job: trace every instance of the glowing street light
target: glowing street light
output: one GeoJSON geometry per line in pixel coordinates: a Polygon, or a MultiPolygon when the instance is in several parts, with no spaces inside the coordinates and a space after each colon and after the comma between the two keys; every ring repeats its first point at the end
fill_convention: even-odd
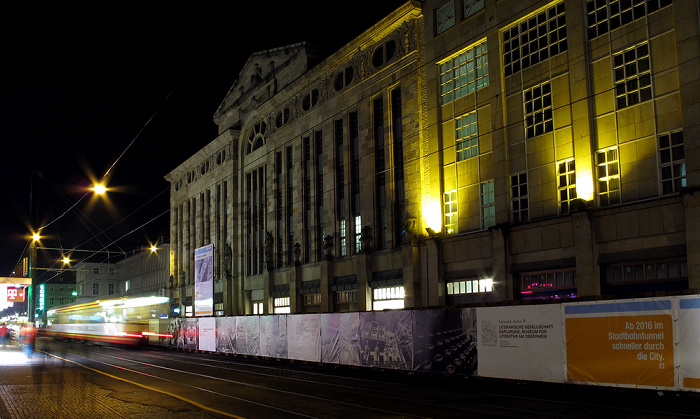
{"type": "Polygon", "coordinates": [[[107,189],[104,185],[100,184],[96,184],[93,188],[93,191],[98,194],[100,195],[105,193],[107,189]]]}

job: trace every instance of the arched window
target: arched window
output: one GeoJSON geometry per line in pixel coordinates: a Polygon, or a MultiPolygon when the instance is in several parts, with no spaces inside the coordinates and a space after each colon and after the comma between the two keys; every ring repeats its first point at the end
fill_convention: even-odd
{"type": "Polygon", "coordinates": [[[251,153],[252,151],[256,150],[261,147],[265,144],[265,137],[267,126],[266,128],[266,123],[261,121],[252,127],[249,132],[248,138],[247,153],[251,153]]]}
{"type": "Polygon", "coordinates": [[[319,93],[318,89],[314,89],[304,97],[302,103],[302,107],[304,111],[307,111],[314,106],[317,102],[319,97],[319,93]]]}
{"type": "Polygon", "coordinates": [[[334,87],[336,91],[339,91],[351,84],[353,80],[354,74],[353,67],[347,67],[338,73],[335,80],[334,87]]]}
{"type": "Polygon", "coordinates": [[[372,59],[372,65],[376,68],[380,67],[391,60],[395,56],[397,45],[395,40],[390,40],[376,48],[373,54],[372,59]]]}

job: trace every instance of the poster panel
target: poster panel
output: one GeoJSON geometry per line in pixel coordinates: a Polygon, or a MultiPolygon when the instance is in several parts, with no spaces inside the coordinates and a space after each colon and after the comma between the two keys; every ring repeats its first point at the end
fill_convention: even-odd
{"type": "Polygon", "coordinates": [[[290,359],[321,362],[320,337],[320,314],[302,314],[300,315],[291,315],[287,316],[288,336],[288,354],[290,359]]]}
{"type": "Polygon", "coordinates": [[[323,362],[359,366],[360,362],[360,317],[358,312],[352,313],[327,313],[321,314],[321,353],[323,362]]]}
{"type": "Polygon", "coordinates": [[[184,349],[184,327],[182,327],[182,318],[170,318],[168,326],[167,333],[171,335],[171,338],[169,338],[169,347],[171,348],[184,349]]]}
{"type": "Polygon", "coordinates": [[[260,355],[275,358],[288,358],[287,325],[287,315],[268,315],[260,317],[260,355]]]}
{"type": "Polygon", "coordinates": [[[217,335],[216,344],[216,351],[224,353],[236,353],[235,347],[236,329],[236,317],[216,317],[216,324],[217,335]]]}
{"type": "Polygon", "coordinates": [[[469,375],[475,374],[477,364],[476,351],[476,311],[473,307],[462,309],[440,310],[428,310],[414,311],[413,318],[414,370],[419,371],[469,375]]]}
{"type": "Polygon", "coordinates": [[[619,385],[661,387],[675,387],[672,303],[672,299],[645,299],[633,301],[617,301],[564,304],[567,364],[567,379],[571,381],[619,385]]]}
{"type": "Polygon", "coordinates": [[[361,365],[365,366],[404,370],[413,370],[413,331],[412,310],[392,311],[378,312],[360,312],[360,325],[361,365]]]}
{"type": "Polygon", "coordinates": [[[195,249],[195,294],[194,298],[195,308],[195,316],[213,316],[213,295],[214,291],[213,268],[213,244],[212,244],[195,249]]]}
{"type": "Polygon", "coordinates": [[[259,316],[241,316],[236,318],[236,338],[235,343],[236,353],[255,356],[259,355],[259,316]]]}
{"type": "Polygon", "coordinates": [[[565,378],[561,306],[557,305],[547,305],[496,307],[477,308],[477,317],[478,339],[477,344],[479,376],[554,382],[563,382],[565,378]]]}
{"type": "Polygon", "coordinates": [[[199,339],[198,346],[199,344],[199,350],[212,352],[216,351],[216,318],[210,317],[205,318],[201,318],[198,323],[199,339]]]}
{"type": "Polygon", "coordinates": [[[185,318],[181,324],[181,332],[183,336],[183,349],[197,350],[198,346],[198,338],[199,340],[198,331],[198,318],[185,318]]]}
{"type": "Polygon", "coordinates": [[[700,326],[700,296],[678,297],[678,312],[677,316],[678,322],[678,357],[677,361],[680,371],[679,386],[684,390],[700,391],[700,326]]]}

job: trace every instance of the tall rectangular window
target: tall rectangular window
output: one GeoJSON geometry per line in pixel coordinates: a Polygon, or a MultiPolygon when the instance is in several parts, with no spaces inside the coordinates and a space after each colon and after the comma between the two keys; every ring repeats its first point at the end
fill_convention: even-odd
{"type": "Polygon", "coordinates": [[[293,211],[294,207],[293,194],[293,176],[294,172],[293,161],[293,146],[286,146],[286,170],[287,174],[286,179],[286,237],[287,247],[288,265],[292,265],[294,262],[293,248],[294,250],[294,228],[293,211]]]}
{"type": "Polygon", "coordinates": [[[359,140],[359,125],[357,112],[350,112],[349,117],[350,149],[351,153],[351,206],[352,215],[354,219],[353,232],[355,239],[355,245],[354,252],[358,254],[361,250],[361,243],[359,239],[361,234],[360,199],[360,163],[359,140]]]}
{"type": "Polygon", "coordinates": [[[577,198],[575,167],[575,162],[573,158],[557,162],[557,177],[558,175],[557,185],[560,214],[568,214],[571,209],[571,204],[573,200],[577,198]]]}
{"type": "Polygon", "coordinates": [[[620,176],[619,171],[618,150],[616,146],[608,149],[599,150],[596,154],[597,175],[598,183],[598,196],[600,205],[605,206],[617,204],[621,203],[620,190],[620,176]]]}
{"type": "Polygon", "coordinates": [[[469,158],[478,156],[478,140],[477,117],[476,111],[475,111],[456,119],[456,156],[458,162],[469,158]]]}
{"type": "Polygon", "coordinates": [[[454,191],[444,192],[444,214],[445,234],[449,235],[454,234],[458,232],[458,209],[457,192],[455,189],[454,191]]]}
{"type": "Polygon", "coordinates": [[[673,132],[660,135],[658,139],[659,148],[660,176],[662,194],[667,194],[676,193],[687,187],[684,145],[683,131],[673,132]]]}
{"type": "Polygon", "coordinates": [[[489,78],[487,45],[485,39],[476,44],[471,46],[454,56],[439,64],[440,82],[440,100],[443,105],[489,85],[489,78]]]}
{"type": "Polygon", "coordinates": [[[111,295],[115,293],[115,284],[113,283],[108,283],[108,294],[111,295]]]}
{"type": "Polygon", "coordinates": [[[511,198],[513,218],[513,223],[520,223],[529,221],[529,201],[527,179],[527,172],[523,172],[511,175],[511,198]]]}
{"type": "Polygon", "coordinates": [[[277,267],[282,267],[284,264],[283,238],[284,234],[284,204],[283,199],[284,195],[283,172],[283,160],[281,151],[277,151],[275,154],[275,207],[276,229],[276,245],[275,249],[276,255],[276,263],[277,267]]]}
{"type": "Polygon", "coordinates": [[[339,222],[339,234],[340,256],[342,257],[347,255],[347,247],[346,224],[346,220],[342,218],[339,222]]]}
{"type": "Polygon", "coordinates": [[[375,155],[375,195],[377,211],[377,249],[385,249],[387,246],[387,214],[386,191],[386,164],[384,132],[384,108],[383,99],[381,96],[374,99],[373,104],[374,127],[375,155]]]}
{"type": "Polygon", "coordinates": [[[304,244],[303,262],[308,263],[311,261],[313,235],[312,228],[311,179],[312,166],[311,151],[311,142],[310,137],[303,137],[303,189],[304,193],[303,206],[304,244]]]}
{"type": "Polygon", "coordinates": [[[347,252],[346,231],[345,232],[346,214],[345,183],[345,165],[343,123],[343,119],[334,121],[334,127],[336,151],[335,157],[336,159],[336,185],[337,207],[337,215],[339,223],[339,236],[340,256],[346,256],[347,252]]]}
{"type": "Polygon", "coordinates": [[[564,1],[542,9],[528,18],[514,25],[502,32],[503,46],[503,61],[505,77],[543,61],[568,49],[564,1]]]}
{"type": "Polygon", "coordinates": [[[100,293],[100,286],[99,282],[96,282],[92,283],[92,294],[95,295],[99,295],[100,293]]]}
{"type": "Polygon", "coordinates": [[[646,42],[621,52],[613,56],[615,87],[615,93],[617,108],[619,109],[652,99],[649,48],[646,42]]]}
{"type": "Polygon", "coordinates": [[[486,229],[495,225],[495,199],[494,180],[480,183],[481,221],[482,229],[486,229]]]}
{"type": "Polygon", "coordinates": [[[525,128],[526,130],[526,138],[531,138],[553,130],[553,114],[551,86],[550,82],[546,82],[524,91],[525,128]]]}
{"type": "Polygon", "coordinates": [[[325,231],[324,208],[323,167],[324,163],[323,156],[323,146],[322,131],[315,131],[314,134],[315,150],[316,188],[315,192],[316,196],[316,248],[317,260],[321,260],[323,255],[323,247],[325,231]]]}
{"type": "Polygon", "coordinates": [[[394,218],[395,243],[400,244],[401,240],[400,234],[405,230],[406,200],[405,195],[403,145],[403,124],[402,113],[401,88],[397,87],[391,91],[392,113],[391,111],[394,159],[394,178],[395,200],[396,204],[394,218]]]}
{"type": "Polygon", "coordinates": [[[264,219],[264,215],[266,203],[265,192],[265,168],[261,167],[251,171],[246,174],[246,190],[247,208],[246,212],[247,232],[247,275],[257,275],[263,273],[264,257],[264,236],[265,232],[264,219]]]}

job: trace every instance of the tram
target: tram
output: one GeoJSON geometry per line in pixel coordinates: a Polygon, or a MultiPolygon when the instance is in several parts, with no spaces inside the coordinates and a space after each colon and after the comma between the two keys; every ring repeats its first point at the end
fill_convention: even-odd
{"type": "Polygon", "coordinates": [[[147,344],[150,337],[161,338],[168,338],[172,335],[155,332],[159,327],[153,327],[155,321],[156,326],[160,320],[167,321],[170,304],[168,297],[149,296],[151,297],[129,297],[101,300],[64,306],[51,309],[47,311],[47,326],[45,330],[46,336],[57,338],[82,340],[114,344],[133,345],[147,344]]]}

